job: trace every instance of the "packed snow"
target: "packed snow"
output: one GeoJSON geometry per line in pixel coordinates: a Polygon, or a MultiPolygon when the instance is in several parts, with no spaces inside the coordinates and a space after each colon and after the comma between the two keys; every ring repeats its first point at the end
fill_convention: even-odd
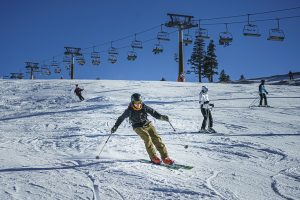
{"type": "Polygon", "coordinates": [[[137,81],[83,80],[74,81],[66,80],[0,80],[1,97],[0,102],[0,200],[16,199],[21,200],[59,199],[122,200],[161,199],[254,200],[263,200],[300,199],[300,99],[300,87],[281,85],[265,85],[269,93],[268,103],[273,107],[248,107],[252,104],[257,104],[258,84],[228,84],[212,83],[208,84],[210,101],[216,105],[212,112],[216,134],[198,133],[203,118],[199,108],[198,97],[202,83],[188,83],[137,81]],[[110,130],[116,120],[128,106],[131,94],[137,92],[142,95],[145,103],[162,114],[168,115],[176,131],[166,122],[149,117],[166,145],[170,155],[178,164],[193,166],[193,169],[174,169],[143,162],[148,157],[143,142],[132,129],[128,120],[124,121],[118,129],[105,144],[110,134],[110,130]],[[84,90],[85,101],[80,102],[73,92],[77,82],[84,90]],[[99,159],[95,159],[103,145],[105,145],[99,159]]]}

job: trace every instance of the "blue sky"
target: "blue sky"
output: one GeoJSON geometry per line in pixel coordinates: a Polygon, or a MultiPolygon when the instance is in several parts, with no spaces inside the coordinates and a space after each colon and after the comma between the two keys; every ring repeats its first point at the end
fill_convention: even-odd
{"type": "MultiPolygon", "coordinates": [[[[163,77],[173,82],[177,79],[178,65],[174,60],[174,55],[178,50],[178,36],[176,32],[170,35],[171,41],[163,43],[164,51],[161,55],[153,55],[152,50],[155,40],[145,43],[142,50],[137,49],[138,58],[132,63],[126,59],[129,48],[120,49],[117,63],[112,64],[107,61],[107,51],[110,47],[110,42],[128,36],[132,37],[114,42],[114,47],[123,47],[130,44],[134,38],[134,34],[157,26],[156,29],[137,35],[137,39],[143,41],[155,38],[160,29],[159,25],[169,20],[167,13],[174,13],[191,15],[198,19],[219,17],[261,12],[296,7],[300,6],[300,2],[296,0],[255,0],[251,1],[241,0],[231,0],[223,1],[213,0],[207,1],[190,0],[107,0],[0,0],[0,23],[1,27],[0,36],[0,77],[8,75],[12,72],[26,72],[24,62],[29,61],[50,65],[53,57],[60,63],[63,58],[64,46],[82,47],[86,62],[84,66],[75,65],[75,79],[112,79],[135,80],[159,80],[163,77]],[[91,46],[96,46],[95,50],[101,52],[101,65],[93,66],[90,61],[90,54],[92,50],[91,46]]],[[[287,73],[289,70],[300,71],[299,57],[300,35],[300,18],[280,20],[280,28],[284,30],[286,38],[283,42],[267,41],[269,29],[276,27],[276,21],[257,22],[262,36],[258,38],[243,37],[242,32],[244,24],[234,24],[227,26],[234,37],[232,45],[225,47],[218,45],[216,51],[219,64],[219,72],[223,69],[235,80],[239,78],[241,74],[248,78],[287,73]]],[[[251,19],[256,20],[300,15],[300,9],[286,12],[281,12],[252,16],[251,19]]],[[[211,37],[217,45],[219,34],[225,30],[225,25],[202,26],[208,30],[211,37]]],[[[38,75],[37,78],[69,78],[65,66],[61,62],[62,74],[53,73],[49,77],[38,75]]],[[[202,24],[222,22],[246,21],[247,17],[241,18],[224,19],[217,21],[203,21],[202,24]]],[[[184,48],[185,70],[189,68],[187,61],[191,54],[192,45],[184,48]]],[[[195,75],[187,75],[187,81],[196,81],[195,75]]],[[[171,32],[176,29],[164,28],[165,31],[171,32]]],[[[194,36],[195,30],[190,30],[190,35],[194,36]]],[[[217,81],[218,76],[213,79],[217,81]]]]}

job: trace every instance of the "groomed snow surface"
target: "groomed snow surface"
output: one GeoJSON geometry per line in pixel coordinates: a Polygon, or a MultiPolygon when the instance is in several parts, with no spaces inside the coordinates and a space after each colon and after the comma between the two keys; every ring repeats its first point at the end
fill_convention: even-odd
{"type": "Polygon", "coordinates": [[[154,82],[140,81],[36,80],[0,80],[1,97],[0,106],[0,200],[16,199],[20,200],[65,199],[115,200],[170,199],[247,200],[263,200],[300,199],[300,98],[285,98],[300,96],[300,86],[267,85],[270,108],[258,107],[248,108],[257,96],[258,84],[208,84],[210,99],[216,105],[213,110],[214,128],[219,132],[215,134],[198,133],[203,118],[199,110],[198,97],[202,83],[154,82]],[[131,94],[136,92],[141,93],[145,103],[162,114],[168,115],[177,132],[174,132],[168,123],[149,117],[164,141],[171,157],[179,164],[194,166],[191,170],[175,170],[141,161],[148,158],[143,142],[132,129],[128,121],[124,121],[107,143],[99,159],[95,159],[110,134],[110,130],[117,118],[127,108],[131,94]],[[80,102],[73,92],[76,82],[84,89],[85,101],[80,102]]]}

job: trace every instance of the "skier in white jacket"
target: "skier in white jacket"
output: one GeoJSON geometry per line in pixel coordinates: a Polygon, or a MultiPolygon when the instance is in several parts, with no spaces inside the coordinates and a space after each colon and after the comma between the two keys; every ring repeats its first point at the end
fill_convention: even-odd
{"type": "Polygon", "coordinates": [[[208,90],[207,86],[202,86],[202,89],[199,95],[199,103],[201,108],[201,112],[204,118],[202,123],[201,130],[199,131],[203,132],[202,131],[206,132],[206,127],[207,121],[209,118],[208,127],[207,131],[210,132],[214,132],[216,131],[212,128],[213,126],[213,120],[210,108],[211,107],[209,106],[214,107],[214,104],[210,103],[209,104],[209,100],[208,93],[207,95],[208,90]]]}

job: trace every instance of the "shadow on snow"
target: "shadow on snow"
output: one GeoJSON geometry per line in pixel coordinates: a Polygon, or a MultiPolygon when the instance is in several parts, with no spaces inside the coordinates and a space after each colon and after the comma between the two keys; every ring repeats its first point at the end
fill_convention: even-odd
{"type": "Polygon", "coordinates": [[[77,112],[88,111],[102,109],[109,107],[114,106],[113,104],[108,104],[110,105],[104,105],[90,106],[86,108],[74,109],[60,111],[52,112],[47,112],[35,113],[21,116],[11,117],[4,118],[0,119],[0,121],[5,121],[17,119],[27,118],[41,116],[52,115],[56,114],[69,113],[77,112]]]}

